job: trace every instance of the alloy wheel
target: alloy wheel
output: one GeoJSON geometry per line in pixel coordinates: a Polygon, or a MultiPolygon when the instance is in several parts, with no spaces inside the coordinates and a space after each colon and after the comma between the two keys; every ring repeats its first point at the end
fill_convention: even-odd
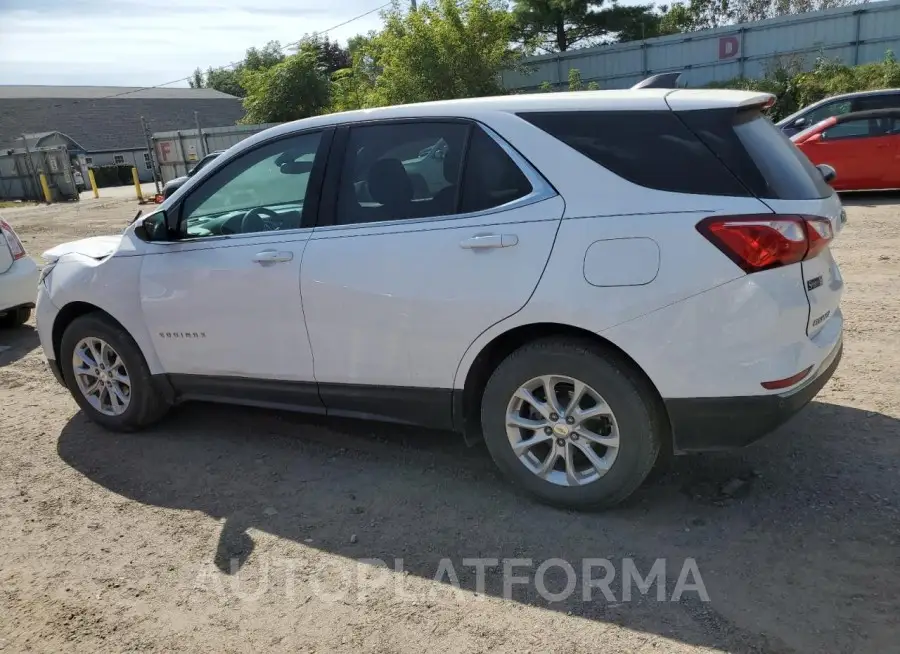
{"type": "Polygon", "coordinates": [[[608,404],[596,390],[578,379],[563,375],[546,375],[532,379],[520,386],[508,403],[506,419],[507,436],[513,451],[523,465],[540,478],[559,486],[582,486],[595,481],[605,475],[613,465],[619,450],[619,429],[614,415],[608,404]]]}
{"type": "Polygon", "coordinates": [[[107,416],[117,416],[126,412],[131,400],[131,381],[123,360],[111,345],[97,337],[86,337],[77,342],[73,352],[73,371],[78,389],[94,409],[107,416]]]}

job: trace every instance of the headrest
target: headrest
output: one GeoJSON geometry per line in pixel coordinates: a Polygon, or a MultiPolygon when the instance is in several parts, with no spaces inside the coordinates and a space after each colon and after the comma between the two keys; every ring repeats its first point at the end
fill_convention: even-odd
{"type": "Polygon", "coordinates": [[[412,183],[401,161],[397,159],[382,159],[374,163],[370,169],[367,177],[369,194],[377,202],[383,205],[394,205],[398,203],[410,202],[414,196],[412,183]]]}

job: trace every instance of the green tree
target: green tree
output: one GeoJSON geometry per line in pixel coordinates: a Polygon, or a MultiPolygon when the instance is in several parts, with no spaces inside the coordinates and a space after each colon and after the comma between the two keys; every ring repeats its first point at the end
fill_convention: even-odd
{"type": "Polygon", "coordinates": [[[570,68],[568,74],[568,91],[580,91],[584,89],[584,86],[580,71],[580,69],[570,68]]]}
{"type": "Polygon", "coordinates": [[[616,35],[623,32],[631,38],[641,38],[646,30],[643,26],[648,25],[652,28],[660,20],[655,15],[651,5],[621,6],[614,2],[607,5],[604,0],[517,0],[513,13],[516,23],[518,38],[527,46],[549,52],[566,51],[576,46],[594,45],[606,40],[613,40],[616,35]]]}
{"type": "Polygon", "coordinates": [[[234,65],[215,68],[211,67],[204,74],[199,67],[195,69],[188,84],[193,88],[211,88],[238,97],[246,96],[246,90],[241,81],[244,72],[261,70],[275,65],[283,61],[285,57],[279,41],[271,41],[261,49],[252,47],[247,50],[243,59],[234,65]]]}
{"type": "Polygon", "coordinates": [[[522,52],[511,44],[514,32],[514,19],[503,0],[435,0],[420,3],[417,12],[405,12],[396,4],[384,14],[385,25],[383,31],[354,46],[354,74],[361,87],[371,86],[362,106],[372,106],[501,94],[506,92],[501,83],[501,71],[517,66],[522,52]]]}
{"type": "Polygon", "coordinates": [[[247,124],[291,121],[319,114],[328,106],[330,99],[329,80],[321,69],[317,50],[313,47],[301,47],[298,52],[287,57],[282,61],[270,67],[242,71],[241,84],[246,90],[244,105],[247,112],[242,122],[247,124]]]}
{"type": "Polygon", "coordinates": [[[349,66],[332,73],[331,98],[332,103],[330,108],[332,112],[353,110],[372,106],[376,106],[374,90],[376,81],[382,70],[378,57],[378,47],[375,41],[377,33],[372,32],[367,35],[358,35],[348,39],[347,50],[349,61],[349,66]]]}
{"type": "Polygon", "coordinates": [[[221,68],[215,69],[211,68],[206,72],[204,87],[213,89],[238,97],[243,97],[247,94],[240,80],[243,68],[239,66],[235,68],[221,68]]]}
{"type": "Polygon", "coordinates": [[[204,88],[205,84],[205,80],[204,75],[201,69],[197,67],[192,74],[189,80],[188,79],[190,88],[204,88]]]}

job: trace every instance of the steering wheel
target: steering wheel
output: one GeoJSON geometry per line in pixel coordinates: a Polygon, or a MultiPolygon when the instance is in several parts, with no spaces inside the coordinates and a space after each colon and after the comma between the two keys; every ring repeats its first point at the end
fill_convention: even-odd
{"type": "Polygon", "coordinates": [[[243,217],[241,221],[240,233],[250,233],[266,231],[270,229],[265,218],[273,219],[277,220],[279,216],[276,212],[265,207],[256,207],[248,211],[243,217]]]}

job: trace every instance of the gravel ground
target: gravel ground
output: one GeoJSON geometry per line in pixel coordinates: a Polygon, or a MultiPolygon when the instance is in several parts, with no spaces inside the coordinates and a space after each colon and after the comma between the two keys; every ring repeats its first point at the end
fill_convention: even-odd
{"type": "MultiPolygon", "coordinates": [[[[483,448],[468,449],[452,435],[276,412],[198,404],[182,407],[156,429],[130,436],[106,433],[85,420],[45,368],[33,328],[1,332],[0,399],[0,651],[403,652],[900,652],[900,378],[896,373],[900,359],[900,242],[896,196],[847,197],[849,223],[835,249],[845,277],[846,346],[843,364],[816,401],[778,432],[741,452],[676,459],[673,472],[645,485],[625,507],[601,514],[574,514],[539,506],[517,494],[498,478],[483,448]],[[670,600],[686,559],[695,560],[710,601],[689,590],[677,601],[659,601],[655,585],[645,597],[633,585],[629,601],[620,582],[629,558],[644,576],[658,557],[666,561],[664,598],[670,600]],[[581,561],[598,557],[609,560],[616,574],[610,602],[596,589],[593,602],[582,602],[581,561]],[[486,569],[482,585],[468,558],[530,558],[533,564],[515,569],[530,582],[504,592],[502,562],[486,569]],[[558,556],[577,568],[577,592],[554,602],[542,597],[537,580],[556,593],[566,584],[560,567],[538,576],[537,565],[558,556]],[[383,559],[396,573],[358,561],[383,559]]],[[[61,241],[120,230],[138,209],[133,200],[106,198],[78,204],[4,210],[33,255],[61,241]]]]}

